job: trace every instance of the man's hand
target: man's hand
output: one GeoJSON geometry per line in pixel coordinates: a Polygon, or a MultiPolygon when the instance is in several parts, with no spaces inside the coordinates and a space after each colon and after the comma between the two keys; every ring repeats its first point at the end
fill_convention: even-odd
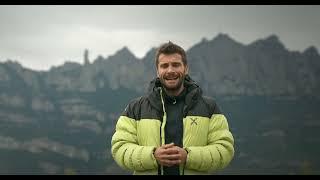
{"type": "Polygon", "coordinates": [[[179,156],[180,164],[184,164],[186,162],[187,156],[187,151],[184,149],[178,146],[174,146],[173,148],[178,150],[179,156]]]}
{"type": "Polygon", "coordinates": [[[173,143],[169,144],[166,144],[159,147],[155,150],[154,155],[158,163],[161,165],[170,167],[171,166],[183,163],[185,163],[187,157],[187,153],[184,149],[174,145],[173,143]]]}

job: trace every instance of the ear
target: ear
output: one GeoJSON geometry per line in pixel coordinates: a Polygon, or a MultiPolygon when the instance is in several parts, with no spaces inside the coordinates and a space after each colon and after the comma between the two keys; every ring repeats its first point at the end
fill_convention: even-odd
{"type": "Polygon", "coordinates": [[[160,77],[158,69],[156,67],[157,77],[159,78],[160,77]]]}
{"type": "Polygon", "coordinates": [[[188,74],[189,70],[189,66],[187,65],[185,66],[186,70],[185,68],[185,74],[188,74]]]}

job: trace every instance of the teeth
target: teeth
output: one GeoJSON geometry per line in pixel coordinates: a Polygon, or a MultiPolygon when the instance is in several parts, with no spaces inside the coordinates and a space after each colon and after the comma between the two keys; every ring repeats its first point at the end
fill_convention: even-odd
{"type": "Polygon", "coordinates": [[[178,78],[166,78],[166,80],[176,80],[178,78]]]}

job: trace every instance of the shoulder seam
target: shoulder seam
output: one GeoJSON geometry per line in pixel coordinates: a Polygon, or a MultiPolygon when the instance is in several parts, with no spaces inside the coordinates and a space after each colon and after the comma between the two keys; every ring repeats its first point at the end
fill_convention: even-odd
{"type": "Polygon", "coordinates": [[[219,108],[217,108],[217,106],[216,101],[212,98],[207,96],[203,96],[203,100],[207,107],[208,107],[210,115],[211,114],[222,114],[219,108]]]}

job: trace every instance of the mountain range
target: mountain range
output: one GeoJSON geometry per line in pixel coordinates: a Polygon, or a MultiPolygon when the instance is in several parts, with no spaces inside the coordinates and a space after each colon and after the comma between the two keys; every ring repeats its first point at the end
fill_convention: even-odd
{"type": "MultiPolygon", "coordinates": [[[[119,168],[112,159],[110,153],[110,141],[117,118],[130,100],[145,93],[150,81],[156,76],[154,61],[156,48],[150,49],[142,59],[137,58],[126,46],[107,57],[99,56],[90,63],[87,50],[84,54],[84,63],[66,62],[47,71],[36,71],[23,67],[18,62],[10,60],[0,63],[0,174],[125,174],[130,173],[119,168]]],[[[236,156],[230,167],[220,173],[229,174],[283,174],[320,173],[320,158],[316,158],[320,148],[316,144],[320,143],[318,130],[320,123],[317,108],[320,104],[320,56],[317,49],[311,45],[302,52],[288,50],[275,34],[245,45],[234,40],[226,34],[220,34],[211,40],[203,39],[186,51],[190,75],[200,86],[205,94],[215,98],[230,120],[230,126],[235,135],[236,145],[236,156]]]]}

